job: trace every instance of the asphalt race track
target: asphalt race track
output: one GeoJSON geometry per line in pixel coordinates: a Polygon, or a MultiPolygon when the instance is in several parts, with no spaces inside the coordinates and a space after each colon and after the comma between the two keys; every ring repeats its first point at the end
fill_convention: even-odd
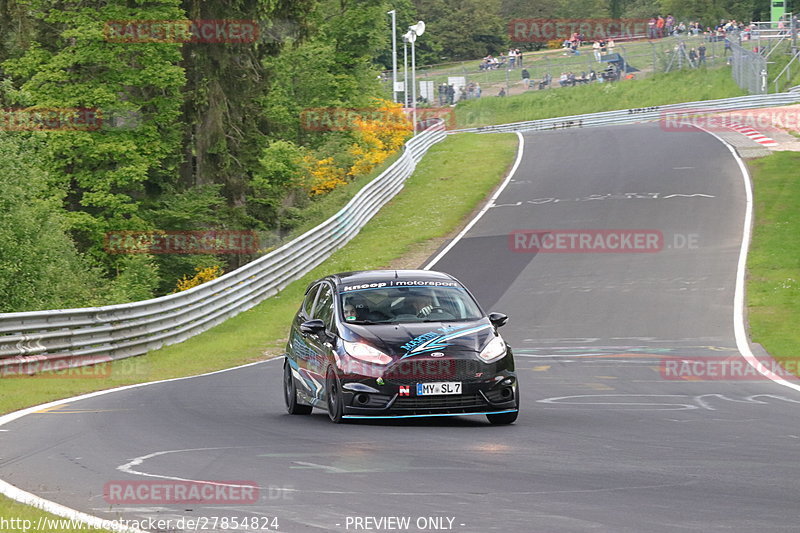
{"type": "Polygon", "coordinates": [[[80,401],[15,420],[0,431],[0,477],[18,487],[77,510],[106,518],[206,518],[206,531],[232,531],[208,521],[214,517],[278,518],[278,531],[636,532],[685,531],[763,532],[798,531],[800,503],[800,393],[765,379],[724,379],[715,375],[670,375],[682,361],[745,361],[738,356],[733,331],[734,284],[745,210],[745,192],[738,165],[724,144],[706,133],[669,133],[652,124],[601,129],[566,130],[526,135],[524,157],[515,176],[485,215],[434,268],[454,274],[470,287],[488,311],[502,311],[512,317],[501,333],[515,349],[522,393],[522,412],[515,426],[493,427],[480,417],[331,424],[322,410],[306,418],[285,414],[281,389],[281,362],[277,360],[207,376],[137,388],[80,401]],[[255,501],[209,505],[108,504],[103,495],[107,482],[168,480],[207,480],[218,484],[254,482],[261,488],[255,501]],[[514,231],[574,230],[594,235],[599,230],[630,230],[660,237],[658,249],[605,253],[514,250],[514,231]],[[408,517],[408,525],[387,517],[408,517]]]}

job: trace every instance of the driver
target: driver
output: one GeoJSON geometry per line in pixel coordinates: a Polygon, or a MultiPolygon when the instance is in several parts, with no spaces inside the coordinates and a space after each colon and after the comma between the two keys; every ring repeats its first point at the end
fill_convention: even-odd
{"type": "Polygon", "coordinates": [[[415,293],[409,297],[409,304],[412,306],[417,317],[424,318],[428,316],[435,307],[432,297],[426,294],[415,293]]]}
{"type": "Polygon", "coordinates": [[[353,321],[358,319],[356,312],[356,307],[352,303],[348,303],[344,305],[343,309],[345,320],[349,321],[353,321]]]}

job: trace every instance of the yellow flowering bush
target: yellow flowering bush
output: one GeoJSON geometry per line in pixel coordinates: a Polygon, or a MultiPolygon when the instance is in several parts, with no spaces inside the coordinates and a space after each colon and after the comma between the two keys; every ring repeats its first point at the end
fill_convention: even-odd
{"type": "Polygon", "coordinates": [[[190,278],[186,275],[179,279],[174,292],[179,292],[184,291],[204,283],[215,279],[221,276],[223,272],[219,265],[214,265],[214,266],[203,268],[196,268],[196,274],[190,278]]]}
{"type": "Polygon", "coordinates": [[[310,178],[310,192],[313,196],[324,194],[338,187],[347,183],[345,170],[336,166],[333,157],[330,157],[318,160],[308,155],[305,160],[310,178]]]}
{"type": "Polygon", "coordinates": [[[350,147],[350,153],[356,159],[347,173],[353,177],[361,175],[370,171],[392,154],[399,150],[412,131],[413,125],[404,112],[400,104],[382,100],[377,100],[377,112],[375,116],[356,120],[356,127],[355,134],[357,142],[350,147]]]}
{"type": "Polygon", "coordinates": [[[368,173],[390,156],[402,148],[403,144],[412,132],[413,126],[410,120],[403,111],[401,104],[381,99],[376,99],[376,106],[368,113],[355,119],[353,125],[353,135],[355,142],[349,146],[348,152],[352,159],[352,164],[347,168],[337,167],[332,156],[319,160],[310,156],[306,157],[305,161],[309,177],[309,190],[311,195],[324,194],[342,185],[346,184],[348,180],[368,173]]]}

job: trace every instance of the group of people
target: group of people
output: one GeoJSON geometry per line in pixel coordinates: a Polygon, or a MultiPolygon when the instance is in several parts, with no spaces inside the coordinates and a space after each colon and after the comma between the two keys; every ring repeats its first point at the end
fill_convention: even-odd
{"type": "Polygon", "coordinates": [[[665,17],[659,15],[650,18],[648,22],[648,38],[653,39],[684,34],[693,35],[705,35],[707,39],[719,38],[719,41],[732,31],[739,31],[743,32],[743,39],[745,39],[745,34],[751,32],[751,26],[734,20],[728,20],[722,19],[719,24],[713,27],[709,26],[704,27],[700,22],[694,22],[686,23],[681,21],[676,24],[675,18],[670,14],[665,17]]]}
{"type": "Polygon", "coordinates": [[[559,84],[561,87],[574,86],[578,84],[582,84],[596,82],[607,82],[620,80],[621,74],[621,70],[611,64],[606,68],[598,73],[591,69],[588,74],[584,72],[579,76],[572,72],[562,72],[559,78],[559,84]]]}
{"type": "Polygon", "coordinates": [[[593,42],[593,50],[595,58],[597,62],[601,62],[602,56],[607,53],[614,53],[615,42],[611,39],[607,40],[601,39],[593,42]]]}
{"type": "Polygon", "coordinates": [[[697,49],[693,48],[689,49],[688,55],[689,59],[693,66],[705,65],[706,57],[706,49],[705,45],[700,45],[697,49]]]}
{"type": "Polygon", "coordinates": [[[522,67],[523,59],[523,53],[517,48],[515,49],[510,49],[507,54],[496,57],[490,54],[483,58],[479,66],[479,70],[492,70],[500,68],[507,65],[510,70],[518,67],[522,67]]]}
{"type": "Polygon", "coordinates": [[[648,21],[648,38],[653,39],[660,38],[672,35],[676,29],[675,24],[675,18],[669,13],[666,18],[661,15],[651,17],[648,21]]]}
{"type": "Polygon", "coordinates": [[[482,91],[480,84],[477,82],[470,82],[466,87],[462,86],[457,88],[452,84],[443,83],[438,86],[438,98],[439,106],[452,105],[456,103],[457,101],[467,99],[480,98],[482,91]],[[459,98],[455,98],[457,94],[459,98]]]}
{"type": "Polygon", "coordinates": [[[564,55],[580,55],[579,47],[583,44],[584,36],[577,32],[573,32],[570,38],[564,40],[561,46],[565,49],[564,55]]]}

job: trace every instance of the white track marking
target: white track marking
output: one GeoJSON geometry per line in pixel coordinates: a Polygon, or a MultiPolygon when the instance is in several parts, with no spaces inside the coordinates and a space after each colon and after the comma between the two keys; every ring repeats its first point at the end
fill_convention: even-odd
{"type": "Polygon", "coordinates": [[[225,450],[234,449],[229,447],[214,447],[212,448],[203,448],[183,449],[169,450],[156,452],[135,458],[125,464],[118,466],[117,470],[125,473],[147,477],[151,477],[169,480],[187,482],[217,486],[242,487],[250,487],[253,485],[241,485],[237,484],[193,479],[149,473],[136,470],[132,467],[139,466],[145,461],[151,458],[169,454],[178,453],[200,451],[225,450]]]}
{"type": "Polygon", "coordinates": [[[746,210],[742,234],[742,242],[739,256],[734,297],[734,311],[733,316],[735,339],[738,350],[744,359],[761,374],[778,384],[800,391],[800,385],[792,383],[782,378],[765,367],[751,351],[745,326],[744,313],[745,278],[747,258],[751,236],[752,226],[753,198],[751,179],[745,163],[733,147],[726,141],[711,131],[700,128],[716,138],[726,146],[738,164],[743,180],[746,196],[746,210]]]}
{"type": "MultiPolygon", "coordinates": [[[[49,513],[68,519],[83,523],[92,528],[99,529],[103,528],[124,533],[148,533],[144,530],[123,526],[118,523],[87,514],[40,497],[14,486],[3,480],[0,480],[0,494],[24,504],[30,505],[49,513]]],[[[260,361],[222,370],[196,375],[135,384],[102,391],[94,392],[55,401],[31,407],[0,416],[0,426],[7,424],[22,417],[40,410],[56,407],[64,404],[140,387],[162,383],[178,381],[217,374],[268,362],[283,359],[283,357],[276,357],[265,361],[260,361]]]]}
{"type": "Polygon", "coordinates": [[[612,410],[693,410],[699,408],[694,405],[682,403],[665,403],[650,401],[630,401],[626,402],[589,400],[589,399],[600,398],[606,399],[617,398],[639,398],[643,399],[654,398],[687,398],[687,395],[677,394],[588,394],[584,395],[577,395],[548,398],[537,400],[538,403],[553,404],[568,406],[604,406],[612,410]],[[585,399],[585,401],[569,401],[575,399],[585,399]]]}
{"type": "Polygon", "coordinates": [[[524,151],[524,138],[520,132],[516,132],[519,142],[516,160],[512,168],[504,181],[490,199],[479,212],[455,238],[438,254],[427,264],[422,269],[429,270],[456,245],[492,206],[511,180],[520,164],[524,151]]]}

